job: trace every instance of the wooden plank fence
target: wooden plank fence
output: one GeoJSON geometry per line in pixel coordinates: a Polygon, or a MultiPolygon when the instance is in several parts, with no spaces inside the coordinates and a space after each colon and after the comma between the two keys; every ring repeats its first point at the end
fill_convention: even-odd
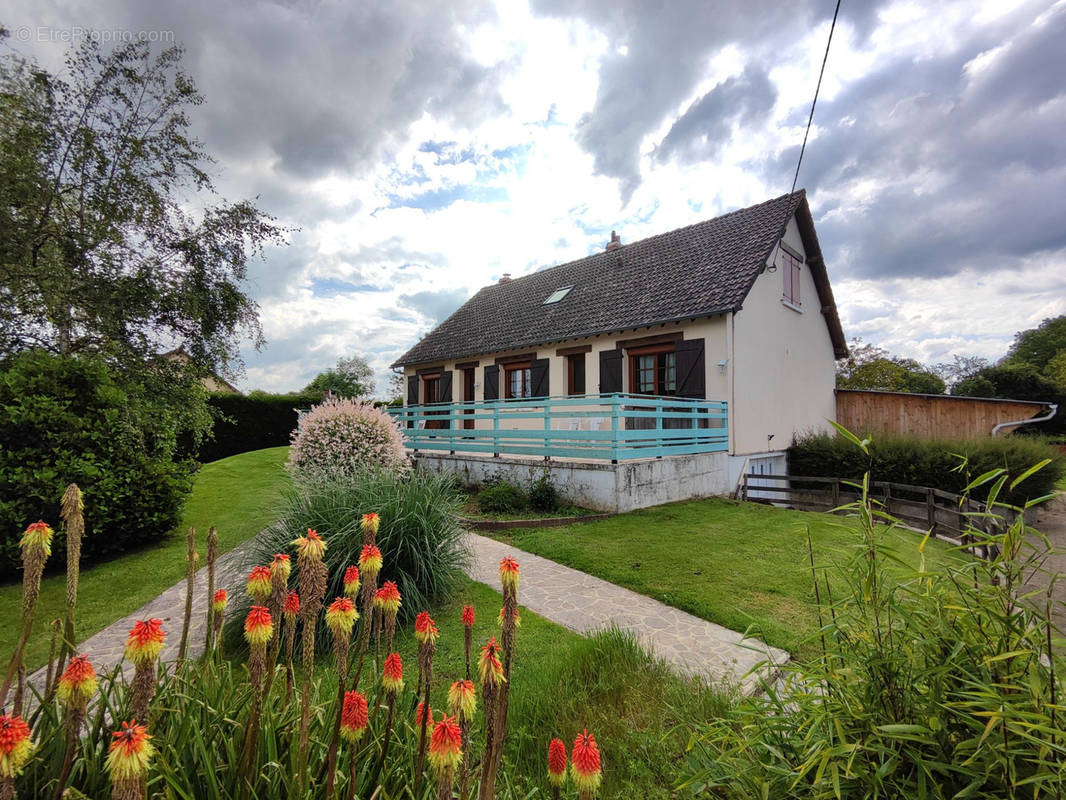
{"type": "MultiPolygon", "coordinates": [[[[985,506],[975,500],[937,489],[889,482],[874,481],[870,483],[869,496],[887,513],[895,517],[908,527],[930,532],[931,536],[950,539],[962,544],[969,544],[974,529],[989,533],[997,520],[981,516],[985,506]]],[[[829,477],[794,476],[747,473],[743,477],[738,495],[743,500],[785,505],[807,511],[830,511],[860,499],[861,495],[857,488],[845,479],[829,477]]],[[[1008,509],[998,512],[1009,519],[1008,509]]]]}

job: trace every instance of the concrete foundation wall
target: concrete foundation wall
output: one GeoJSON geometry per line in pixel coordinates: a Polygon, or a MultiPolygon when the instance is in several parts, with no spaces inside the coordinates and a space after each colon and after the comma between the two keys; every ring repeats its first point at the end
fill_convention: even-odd
{"type": "Polygon", "coordinates": [[[675,456],[613,464],[602,462],[556,461],[510,457],[496,458],[458,454],[453,455],[421,452],[414,456],[416,468],[436,472],[452,472],[468,485],[477,484],[498,476],[523,485],[539,477],[546,468],[560,494],[568,502],[597,510],[618,513],[680,500],[727,494],[733,489],[728,480],[727,455],[723,453],[675,456]]]}

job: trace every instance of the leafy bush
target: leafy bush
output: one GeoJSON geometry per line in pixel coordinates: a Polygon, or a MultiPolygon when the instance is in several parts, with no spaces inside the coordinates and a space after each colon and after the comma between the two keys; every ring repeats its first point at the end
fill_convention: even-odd
{"type": "Polygon", "coordinates": [[[478,493],[478,509],[483,513],[510,513],[525,510],[528,505],[528,499],[521,487],[505,480],[499,480],[484,486],[478,493]]]}
{"type": "Polygon", "coordinates": [[[457,516],[462,496],[452,477],[416,471],[404,476],[384,470],[364,471],[344,480],[301,487],[285,496],[280,521],[255,540],[246,565],[269,564],[274,553],[290,552],[290,542],[311,528],[316,530],[329,542],[325,557],[331,575],[327,598],[343,595],[343,576],[346,566],[357,564],[362,544],[360,526],[362,514],[375,511],[381,519],[376,542],[383,555],[384,567],[378,579],[379,585],[387,580],[396,581],[404,599],[401,613],[406,618],[450,596],[468,558],[457,516]]]}
{"type": "MultiPolygon", "coordinates": [[[[850,508],[860,520],[853,558],[836,571],[846,590],[829,599],[821,554],[811,554],[813,581],[823,626],[818,638],[821,657],[812,662],[784,667],[784,680],[698,729],[684,787],[693,792],[728,798],[903,797],[953,798],[1059,797],[1066,787],[1066,720],[1055,700],[1061,696],[1066,660],[1051,645],[1060,634],[1051,621],[1050,597],[1017,598],[1022,580],[1040,570],[1046,552],[1033,552],[1022,514],[999,536],[971,533],[996,556],[936,571],[924,567],[900,573],[906,561],[885,547],[881,523],[893,520],[873,510],[865,497],[850,508]]],[[[982,486],[994,499],[1009,482],[1002,470],[982,486]]]]}
{"type": "Polygon", "coordinates": [[[539,478],[532,482],[529,491],[529,504],[535,510],[543,512],[555,512],[559,506],[559,499],[557,490],[549,474],[545,471],[539,478]]]}
{"type": "MultiPolygon", "coordinates": [[[[21,562],[17,540],[27,524],[43,518],[58,529],[51,568],[62,567],[66,553],[58,523],[59,500],[68,483],[77,483],[84,492],[87,511],[83,557],[89,560],[128,549],[168,534],[180,521],[183,503],[191,490],[195,463],[173,457],[182,423],[180,415],[194,413],[188,406],[177,413],[158,401],[151,387],[142,382],[124,381],[99,358],[90,357],[61,358],[41,352],[27,352],[10,359],[0,372],[0,544],[0,580],[13,577],[21,562]]],[[[188,397],[189,406],[203,405],[202,393],[188,397]]]]}
{"type": "Polygon", "coordinates": [[[209,405],[216,414],[212,437],[201,445],[196,455],[201,462],[209,462],[240,453],[272,447],[288,445],[298,420],[297,409],[306,409],[321,401],[321,393],[308,393],[281,395],[255,392],[247,396],[235,394],[213,394],[208,399],[209,405]]]}
{"type": "MultiPolygon", "coordinates": [[[[993,439],[957,441],[893,437],[876,438],[870,443],[868,456],[840,436],[814,433],[794,443],[788,450],[789,470],[792,475],[835,477],[858,481],[869,468],[871,480],[937,488],[960,495],[971,478],[999,467],[1015,475],[1046,458],[1053,459],[1052,463],[1014,490],[1007,489],[1002,499],[1017,504],[1053,491],[1057,480],[1066,472],[1066,462],[1059,451],[1034,438],[1011,436],[993,439]],[[968,460],[966,469],[959,469],[961,455],[968,460]]],[[[986,485],[975,490],[975,498],[984,499],[988,490],[986,485]]]]}
{"type": "Polygon", "coordinates": [[[402,435],[396,421],[385,412],[369,403],[349,399],[329,398],[314,407],[302,417],[299,427],[294,434],[287,466],[298,481],[316,483],[349,478],[367,469],[403,470],[407,464],[402,435]]]}

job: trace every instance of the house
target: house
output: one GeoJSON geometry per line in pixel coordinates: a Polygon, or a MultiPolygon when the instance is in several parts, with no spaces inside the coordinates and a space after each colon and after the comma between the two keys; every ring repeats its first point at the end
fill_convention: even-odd
{"type": "Polygon", "coordinates": [[[741,471],[784,473],[784,451],[795,434],[824,429],[835,416],[835,360],[846,355],[846,345],[806,196],[802,191],[629,244],[615,234],[601,253],[485,287],[395,362],[405,372],[406,398],[399,415],[412,450],[424,468],[464,470],[473,480],[530,457],[548,460],[573,499],[588,501],[596,482],[613,485],[597,505],[620,510],[679,497],[730,492],[741,471]]]}
{"type": "MultiPolygon", "coordinates": [[[[223,378],[215,374],[202,376],[200,382],[207,392],[213,394],[241,394],[240,390],[223,378]]],[[[184,365],[191,362],[191,356],[179,347],[165,353],[161,357],[184,365]]]]}

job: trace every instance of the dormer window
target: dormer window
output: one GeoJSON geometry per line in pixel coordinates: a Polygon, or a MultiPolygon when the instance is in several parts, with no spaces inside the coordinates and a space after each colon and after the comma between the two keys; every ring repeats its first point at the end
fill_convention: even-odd
{"type": "Polygon", "coordinates": [[[573,285],[562,287],[554,291],[543,303],[545,305],[554,304],[559,302],[566,297],[569,292],[573,289],[573,285]]]}

